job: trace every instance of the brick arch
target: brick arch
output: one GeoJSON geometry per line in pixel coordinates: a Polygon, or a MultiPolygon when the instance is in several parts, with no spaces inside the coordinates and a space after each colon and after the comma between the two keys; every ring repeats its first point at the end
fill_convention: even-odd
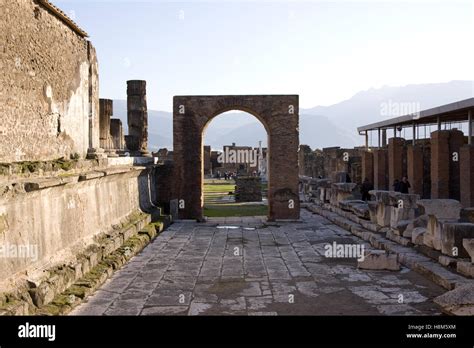
{"type": "Polygon", "coordinates": [[[173,100],[173,141],[174,181],[173,198],[184,201],[184,208],[179,210],[180,218],[202,220],[203,194],[202,196],[203,162],[203,132],[211,120],[221,113],[232,110],[240,110],[252,114],[264,125],[268,136],[268,150],[269,176],[268,199],[269,206],[268,215],[268,220],[299,219],[298,172],[298,157],[297,153],[299,144],[298,116],[299,108],[297,95],[231,95],[229,96],[175,96],[173,100]],[[293,209],[288,206],[291,199],[294,203],[293,209]]]}

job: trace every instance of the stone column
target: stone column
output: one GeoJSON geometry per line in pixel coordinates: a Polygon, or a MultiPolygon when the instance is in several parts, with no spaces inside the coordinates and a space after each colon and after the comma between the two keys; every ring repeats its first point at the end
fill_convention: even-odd
{"type": "Polygon", "coordinates": [[[365,180],[365,178],[368,178],[373,185],[374,181],[374,159],[373,152],[368,151],[364,151],[363,153],[362,151],[362,180],[365,180]]]}
{"type": "Polygon", "coordinates": [[[388,146],[388,154],[389,182],[388,182],[390,186],[389,190],[391,190],[393,184],[396,179],[401,180],[404,175],[406,175],[406,169],[405,165],[406,161],[405,147],[405,139],[397,137],[395,138],[390,138],[388,146]]]}
{"type": "Polygon", "coordinates": [[[383,148],[378,148],[373,151],[374,165],[374,188],[378,190],[389,190],[388,175],[388,159],[387,150],[383,148]]]}
{"type": "Polygon", "coordinates": [[[474,145],[463,145],[460,150],[460,171],[461,175],[460,184],[460,194],[461,204],[465,207],[474,207],[474,145]]]}
{"type": "Polygon", "coordinates": [[[431,198],[434,199],[449,198],[449,175],[450,161],[449,136],[449,131],[445,130],[439,130],[431,133],[431,198]]]}
{"type": "Polygon", "coordinates": [[[113,113],[113,101],[109,99],[99,99],[99,129],[100,147],[104,149],[111,149],[110,142],[110,137],[111,139],[110,130],[110,120],[113,113]]]}
{"type": "Polygon", "coordinates": [[[127,102],[129,135],[127,141],[127,147],[131,152],[132,155],[150,156],[148,149],[148,120],[146,96],[146,81],[138,80],[127,81],[127,102]]]}
{"type": "Polygon", "coordinates": [[[112,118],[110,121],[110,131],[112,139],[112,145],[113,149],[121,151],[124,150],[124,138],[122,122],[120,119],[116,119],[112,118]]]}
{"type": "Polygon", "coordinates": [[[410,193],[413,194],[418,194],[423,198],[423,180],[424,168],[423,151],[421,147],[415,145],[409,144],[407,147],[407,174],[408,180],[411,184],[410,193]]]}

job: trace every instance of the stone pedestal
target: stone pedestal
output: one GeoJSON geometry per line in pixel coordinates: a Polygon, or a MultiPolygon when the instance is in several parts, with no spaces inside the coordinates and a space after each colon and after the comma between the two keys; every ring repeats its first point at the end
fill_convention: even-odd
{"type": "Polygon", "coordinates": [[[424,172],[423,161],[423,150],[418,146],[411,144],[407,146],[407,174],[408,180],[411,184],[410,193],[415,194],[423,195],[423,176],[424,172]]]}
{"type": "Polygon", "coordinates": [[[374,188],[377,190],[389,190],[388,175],[388,166],[387,149],[380,148],[373,151],[374,165],[374,188]]]}
{"type": "Polygon", "coordinates": [[[129,132],[129,139],[127,139],[127,147],[132,155],[151,156],[148,150],[148,120],[146,96],[146,81],[138,80],[127,81],[127,117],[129,132]]]}
{"type": "Polygon", "coordinates": [[[236,179],[235,198],[235,202],[262,202],[262,194],[261,179],[258,177],[240,177],[236,179]]]}
{"type": "Polygon", "coordinates": [[[460,180],[460,196],[461,204],[465,207],[474,207],[474,146],[470,145],[463,145],[460,150],[460,171],[462,174],[460,180]]]}
{"type": "MultiPolygon", "coordinates": [[[[397,179],[401,181],[402,177],[406,175],[406,162],[405,143],[405,139],[396,137],[397,138],[389,138],[388,151],[389,184],[391,186],[394,182],[397,179]]],[[[392,189],[391,187],[388,189],[392,189]]]]}

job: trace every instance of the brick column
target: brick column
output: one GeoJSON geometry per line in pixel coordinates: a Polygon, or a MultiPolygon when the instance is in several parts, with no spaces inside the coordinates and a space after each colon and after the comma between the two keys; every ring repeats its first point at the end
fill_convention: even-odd
{"type": "Polygon", "coordinates": [[[395,138],[390,138],[388,145],[388,157],[389,179],[390,190],[392,189],[391,184],[392,186],[396,179],[401,180],[406,174],[406,162],[405,143],[405,139],[397,137],[395,138]]]}
{"type": "Polygon", "coordinates": [[[110,138],[111,138],[110,133],[110,120],[113,113],[113,101],[109,99],[99,99],[99,131],[100,147],[104,149],[111,149],[110,138]]]}
{"type": "Polygon", "coordinates": [[[388,160],[387,149],[380,148],[373,151],[374,165],[374,188],[378,190],[388,190],[389,185],[388,184],[388,160]]]}
{"type": "Polygon", "coordinates": [[[424,170],[423,149],[420,147],[415,145],[409,144],[407,147],[407,174],[408,180],[411,184],[410,193],[415,194],[419,194],[422,198],[423,194],[423,176],[424,170]]]}
{"type": "Polygon", "coordinates": [[[449,198],[449,174],[450,162],[449,135],[449,131],[445,130],[431,132],[431,199],[449,198]]]}
{"type": "Polygon", "coordinates": [[[374,159],[373,152],[368,151],[364,151],[363,153],[362,151],[362,180],[365,180],[366,177],[371,183],[374,183],[374,159]]]}
{"type": "Polygon", "coordinates": [[[474,207],[474,145],[463,145],[460,150],[460,171],[461,175],[460,184],[460,197],[463,207],[474,207]]]}
{"type": "Polygon", "coordinates": [[[463,145],[468,141],[464,136],[463,132],[457,129],[453,129],[449,131],[450,134],[449,138],[450,164],[449,168],[450,172],[449,181],[449,198],[459,200],[461,199],[460,184],[461,179],[460,174],[460,150],[463,145]],[[454,161],[454,154],[457,153],[458,161],[454,161]]]}
{"type": "Polygon", "coordinates": [[[127,144],[128,149],[135,155],[150,156],[147,148],[148,146],[148,120],[146,94],[146,81],[136,80],[127,81],[127,110],[129,134],[127,144]]]}

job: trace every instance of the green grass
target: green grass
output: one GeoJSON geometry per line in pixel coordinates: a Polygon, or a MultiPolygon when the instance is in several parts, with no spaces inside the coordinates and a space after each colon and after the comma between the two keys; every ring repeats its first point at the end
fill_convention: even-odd
{"type": "Polygon", "coordinates": [[[235,185],[231,184],[204,184],[204,193],[205,195],[211,193],[223,193],[234,192],[235,190],[235,185]]]}
{"type": "Polygon", "coordinates": [[[264,205],[242,205],[238,203],[227,203],[225,204],[205,204],[204,209],[204,215],[210,217],[227,217],[250,216],[263,216],[267,215],[268,206],[264,205]]]}
{"type": "MultiPolygon", "coordinates": [[[[266,205],[258,204],[239,203],[223,201],[219,203],[219,198],[228,197],[230,192],[235,192],[235,185],[233,181],[229,181],[210,179],[204,180],[204,215],[210,217],[227,217],[250,216],[263,216],[267,215],[268,208],[266,205]]],[[[267,188],[262,185],[262,190],[267,188]]]]}

